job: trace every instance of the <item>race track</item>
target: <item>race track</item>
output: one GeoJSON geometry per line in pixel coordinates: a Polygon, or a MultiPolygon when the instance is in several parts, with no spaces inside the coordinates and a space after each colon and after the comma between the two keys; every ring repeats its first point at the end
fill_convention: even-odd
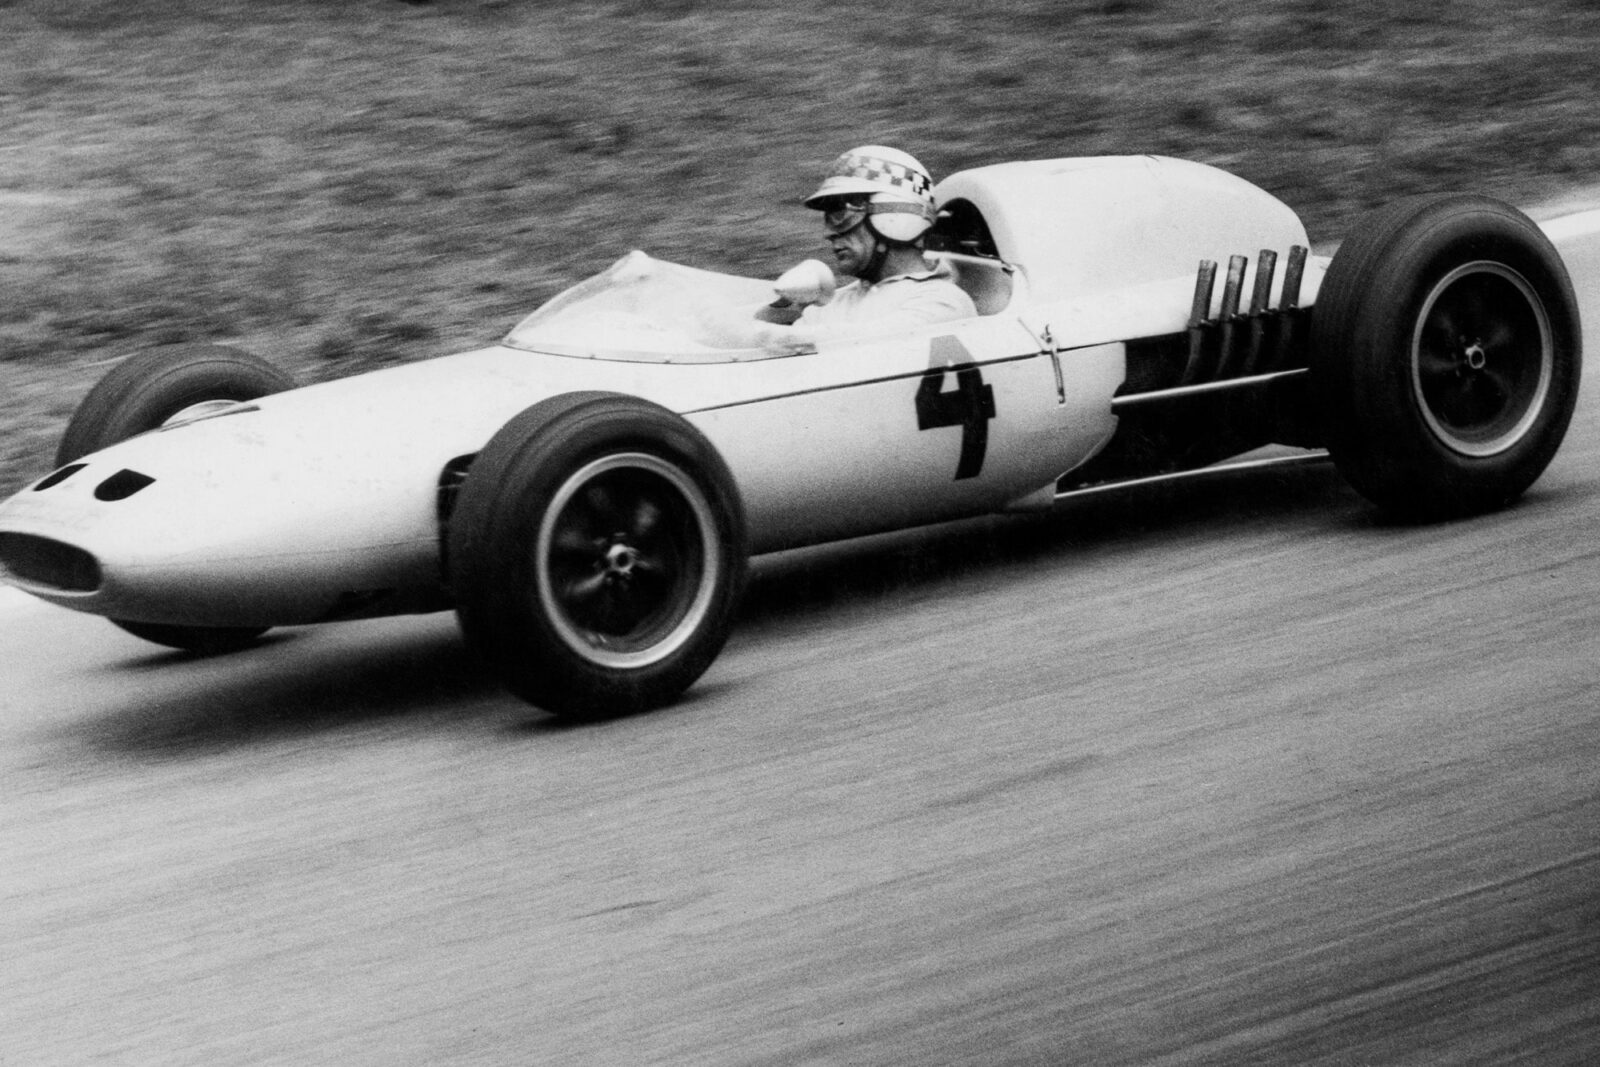
{"type": "MultiPolygon", "coordinates": [[[[592,727],[563,727],[506,697],[474,670],[447,615],[284,632],[254,651],[204,662],[164,653],[89,619],[0,596],[0,1065],[50,1064],[1322,1064],[1597,1063],[1600,1051],[1600,333],[1590,331],[1591,369],[1568,444],[1519,507],[1463,523],[1419,527],[1386,525],[1324,465],[1074,501],[1047,518],[985,520],[762,560],[733,643],[684,702],[662,712],[592,727]]],[[[1600,323],[1600,244],[1572,222],[1564,239],[1589,324],[1600,323]]]]}

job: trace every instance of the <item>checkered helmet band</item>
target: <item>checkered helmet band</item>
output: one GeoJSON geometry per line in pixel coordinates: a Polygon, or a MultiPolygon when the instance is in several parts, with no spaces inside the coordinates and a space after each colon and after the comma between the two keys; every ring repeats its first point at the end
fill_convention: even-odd
{"type": "Polygon", "coordinates": [[[896,149],[874,145],[852,149],[839,156],[820,186],[804,203],[810,207],[819,207],[818,202],[830,198],[868,194],[876,202],[894,201],[919,205],[931,220],[934,213],[931,177],[926,169],[912,156],[896,149]]]}
{"type": "Polygon", "coordinates": [[[828,177],[864,179],[877,187],[903,192],[918,199],[927,198],[931,193],[932,184],[929,174],[920,168],[865,154],[847,153],[836,162],[828,177]]]}

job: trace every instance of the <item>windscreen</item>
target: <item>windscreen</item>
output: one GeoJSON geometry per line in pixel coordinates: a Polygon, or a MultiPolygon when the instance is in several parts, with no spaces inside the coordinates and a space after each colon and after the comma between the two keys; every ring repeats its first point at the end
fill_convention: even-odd
{"type": "Polygon", "coordinates": [[[772,357],[774,353],[754,348],[724,325],[774,299],[771,283],[657,260],[635,250],[599,274],[559,294],[516,326],[503,343],[524,350],[601,359],[649,362],[729,362],[772,357]]]}

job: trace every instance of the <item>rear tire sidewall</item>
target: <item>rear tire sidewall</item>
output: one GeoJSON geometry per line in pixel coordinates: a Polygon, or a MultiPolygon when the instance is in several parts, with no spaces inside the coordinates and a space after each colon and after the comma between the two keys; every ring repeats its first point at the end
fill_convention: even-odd
{"type": "Polygon", "coordinates": [[[447,555],[459,622],[468,642],[512,692],[531,703],[571,719],[592,719],[641,711],[673,700],[706,670],[725,642],[745,574],[747,548],[742,511],[733,478],[712,445],[682,417],[653,403],[615,394],[578,392],[542,401],[508,423],[488,444],[469,470],[447,529],[447,555]],[[554,519],[590,475],[634,471],[670,491],[680,489],[686,511],[704,536],[705,567],[681,626],[667,619],[664,640],[620,655],[589,646],[552,592],[547,558],[554,519]]]}
{"type": "Polygon", "coordinates": [[[1540,230],[1516,210],[1485,197],[1441,196],[1406,200],[1368,217],[1334,257],[1313,312],[1311,372],[1324,440],[1341,472],[1360,493],[1396,516],[1419,519],[1450,517],[1497,508],[1518,497],[1543,471],[1559,447],[1576,402],[1582,347],[1575,298],[1561,258],[1540,230]],[[1523,281],[1540,302],[1548,326],[1551,364],[1536,416],[1518,438],[1489,455],[1472,455],[1448,440],[1431,424],[1417,381],[1415,340],[1428,298],[1452,272],[1472,264],[1487,264],[1478,273],[1504,271],[1523,281]]]}

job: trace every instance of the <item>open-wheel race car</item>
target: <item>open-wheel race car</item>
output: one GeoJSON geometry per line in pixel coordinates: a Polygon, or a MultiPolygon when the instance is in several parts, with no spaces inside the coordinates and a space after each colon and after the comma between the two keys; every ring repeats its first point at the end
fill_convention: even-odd
{"type": "Polygon", "coordinates": [[[750,555],[989,512],[1049,509],[1065,493],[1225,464],[1271,443],[1327,452],[1352,485],[1383,510],[1427,520],[1494,509],[1516,498],[1540,475],[1560,444],[1577,399],[1581,341],[1573,292],[1561,259],[1541,230],[1515,209],[1480,195],[1434,195],[1400,201],[1365,218],[1331,258],[1313,256],[1296,213],[1254,185],[1204,165],[1144,155],[1009,163],[957,172],[939,185],[930,254],[948,261],[979,313],[963,321],[782,351],[725,347],[703,327],[717,313],[771,299],[771,283],[660,262],[636,252],[545,304],[495,346],[300,388],[268,363],[228,347],[175,345],[122,361],[83,400],[62,439],[54,471],[0,505],[0,563],[9,581],[54,604],[107,617],[133,635],[206,653],[243,647],[269,627],[454,609],[467,642],[514,693],[555,713],[583,718],[645,708],[672,700],[705,671],[726,641],[750,555]]]}

